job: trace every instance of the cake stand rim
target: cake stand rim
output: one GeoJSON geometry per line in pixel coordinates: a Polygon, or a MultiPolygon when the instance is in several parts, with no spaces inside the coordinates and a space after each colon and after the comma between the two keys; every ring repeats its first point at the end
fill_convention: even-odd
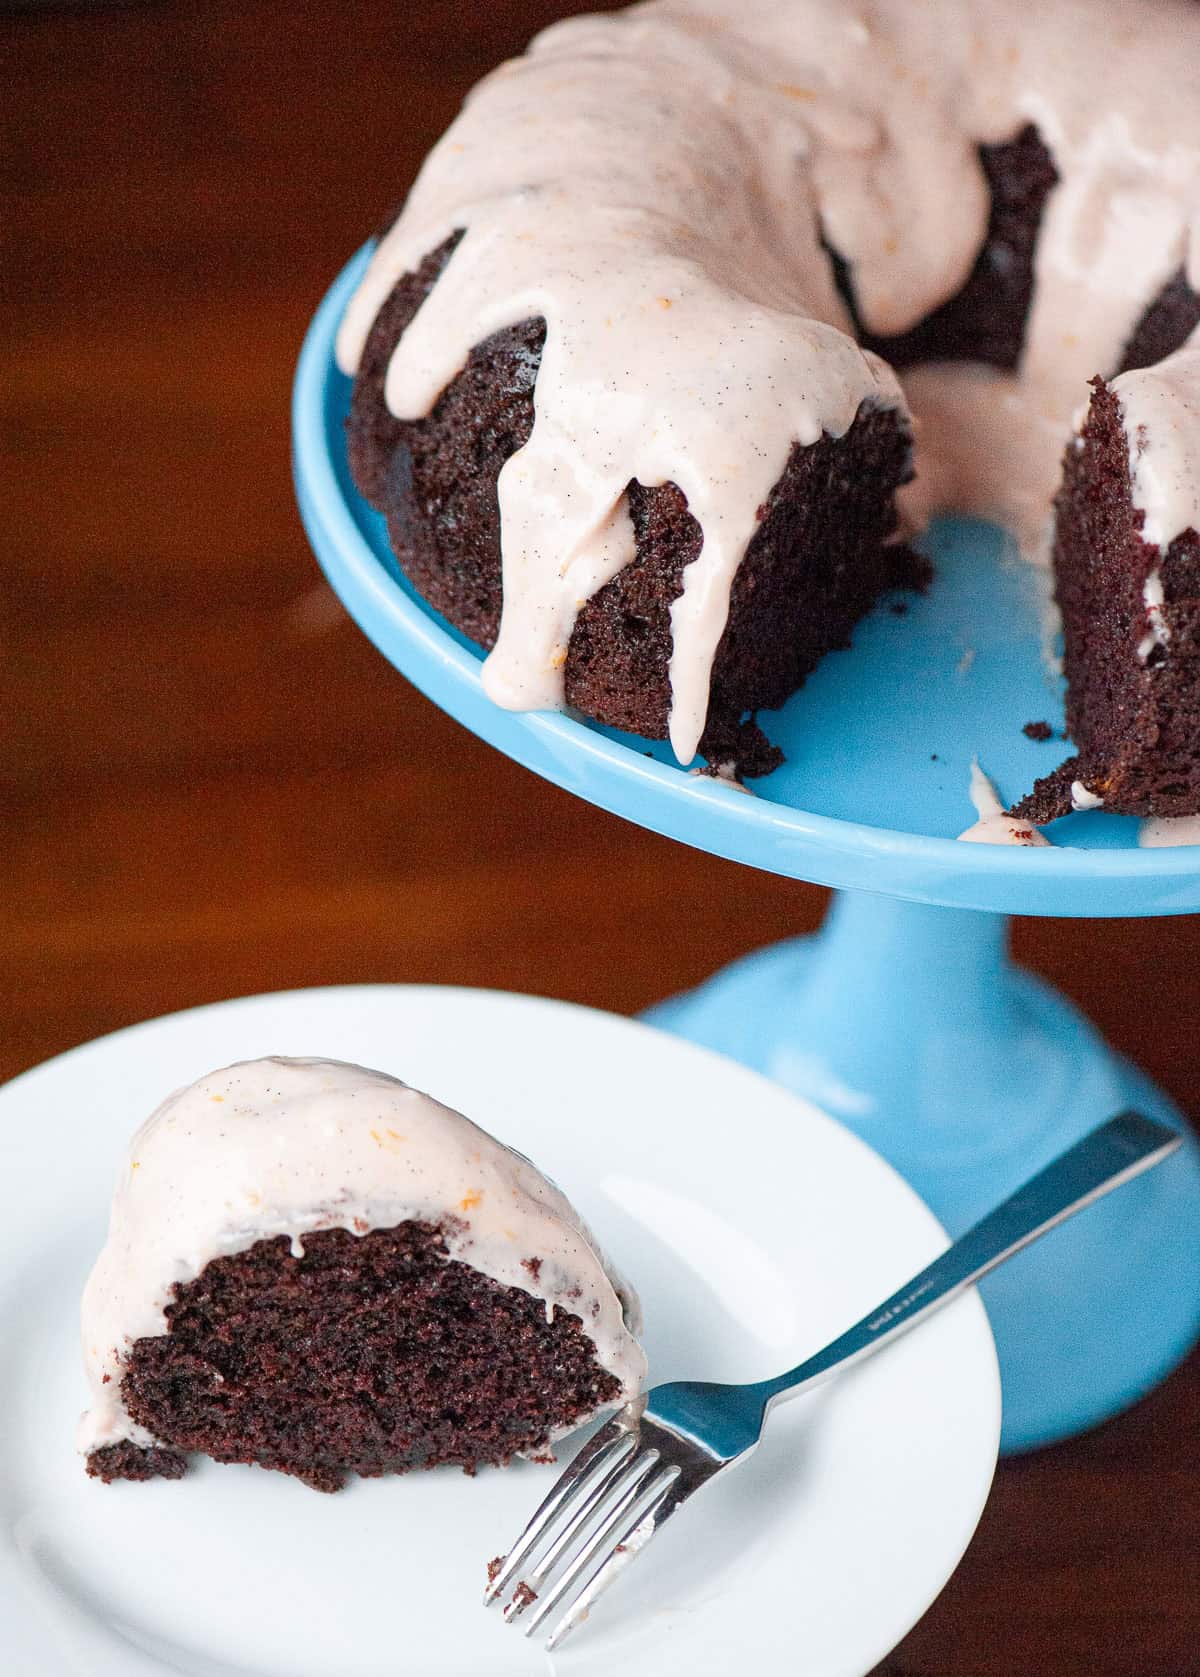
{"type": "Polygon", "coordinates": [[[410,597],[380,563],[358,524],[338,476],[327,418],[331,390],[346,381],[332,354],[337,323],[374,247],[369,241],[347,263],[324,296],[310,323],[299,357],[292,400],[293,468],[302,521],[321,568],[351,616],[400,673],[472,732],[534,772],[614,813],[706,852],[766,871],[839,888],[864,889],[939,906],[1022,914],[1098,917],[1167,915],[1200,911],[1200,846],[1102,849],[978,845],[842,819],[750,797],[724,784],[651,759],[561,712],[505,712],[483,695],[480,658],[454,640],[429,608],[410,597]]]}

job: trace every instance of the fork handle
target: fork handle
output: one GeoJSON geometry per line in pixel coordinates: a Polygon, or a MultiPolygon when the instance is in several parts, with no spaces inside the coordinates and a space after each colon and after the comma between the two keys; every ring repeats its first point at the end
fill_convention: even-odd
{"type": "Polygon", "coordinates": [[[769,1402],[801,1393],[855,1362],[869,1356],[970,1287],[1003,1262],[1067,1218],[1168,1156],[1182,1144],[1177,1131],[1130,1110],[1099,1126],[1049,1164],[862,1320],[794,1369],[751,1388],[769,1402]]]}

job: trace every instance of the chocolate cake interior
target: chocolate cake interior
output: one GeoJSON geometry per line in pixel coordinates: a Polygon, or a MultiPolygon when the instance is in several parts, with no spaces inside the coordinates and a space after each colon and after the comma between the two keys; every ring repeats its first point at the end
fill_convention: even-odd
{"type": "Polygon", "coordinates": [[[166,1312],[168,1333],[136,1341],[125,1362],[121,1391],[130,1415],[164,1446],[146,1452],[124,1442],[92,1452],[87,1471],[101,1479],[179,1477],[191,1451],[225,1462],[253,1463],[293,1475],[318,1490],[337,1491],[348,1472],[370,1477],[449,1463],[473,1470],[545,1449],[550,1436],[619,1396],[619,1381],[600,1366],[579,1319],[556,1306],[549,1322],[542,1299],[490,1280],[463,1262],[449,1259],[441,1228],[409,1222],[358,1236],[337,1228],[306,1235],[298,1258],[286,1236],[261,1241],[240,1254],[211,1260],[194,1280],[178,1288],[166,1312]]]}
{"type": "Polygon", "coordinates": [[[1165,816],[1191,814],[1200,806],[1200,536],[1193,529],[1176,538],[1164,555],[1142,539],[1143,513],[1132,504],[1128,438],[1116,393],[1097,377],[1079,445],[1068,447],[1057,508],[1054,560],[1057,596],[1063,617],[1068,728],[1080,752],[1038,783],[1013,813],[1034,822],[1051,821],[1072,809],[1071,787],[1077,781],[1123,813],[1165,816]],[[1150,632],[1144,588],[1154,572],[1161,582],[1169,640],[1161,645],[1150,632]]]}

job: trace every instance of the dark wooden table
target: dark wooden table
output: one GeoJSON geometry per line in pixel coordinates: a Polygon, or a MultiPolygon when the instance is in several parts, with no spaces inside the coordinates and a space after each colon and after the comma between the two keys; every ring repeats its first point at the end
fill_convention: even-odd
{"type": "MultiPolygon", "coordinates": [[[[0,1075],[10,1075],[98,1033],[190,1004],[261,990],[350,981],[442,981],[540,992],[632,1011],[761,943],[817,924],[824,893],[691,852],[581,804],[488,750],[416,694],[364,641],[320,582],[294,510],[288,458],[288,386],[307,318],[334,273],[409,180],[473,80],[569,6],[564,0],[243,2],[26,10],[0,18],[7,151],[0,218],[9,313],[3,340],[2,649],[3,884],[0,888],[0,1075]]],[[[947,1591],[881,1670],[895,1677],[1180,1677],[1200,1670],[1200,1358],[1195,1357],[1147,1401],[1083,1440],[1002,1466],[976,1541],[947,1591]]],[[[1080,1002],[1114,1041],[1138,1057],[1187,1109],[1200,1105],[1200,925],[1175,922],[1022,922],[1016,952],[1080,1002]]]]}

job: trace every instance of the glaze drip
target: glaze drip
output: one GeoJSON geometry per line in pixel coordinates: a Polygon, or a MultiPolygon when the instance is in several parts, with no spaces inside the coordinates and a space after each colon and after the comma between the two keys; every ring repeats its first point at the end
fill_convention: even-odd
{"type": "MultiPolygon", "coordinates": [[[[1164,551],[1184,529],[1200,529],[1200,327],[1184,348],[1152,367],[1120,375],[1111,385],[1121,407],[1130,453],[1131,495],[1134,507],[1143,513],[1142,539],[1164,551]]],[[[1146,582],[1144,594],[1151,644],[1165,645],[1170,636],[1162,611],[1164,599],[1161,575],[1155,569],[1146,582]]]]}
{"type": "Polygon", "coordinates": [[[726,621],[732,578],[793,444],[844,435],[863,403],[916,414],[918,476],[903,502],[914,528],[942,507],[1000,517],[1030,553],[1042,552],[1061,451],[1090,376],[1115,369],[1151,298],[1180,271],[1200,290],[1200,11],[1185,0],[1066,0],[1021,13],[1007,0],[654,0],[624,13],[565,21],[482,82],[424,166],[402,215],[380,244],[339,331],[338,362],[352,374],[375,316],[399,278],[458,230],[465,236],[396,349],[387,373],[386,403],[399,419],[424,418],[480,340],[532,316],[547,323],[532,433],[499,474],[504,612],[483,679],[491,698],[514,709],[561,706],[567,646],[578,609],[634,555],[625,494],[630,482],[679,484],[704,537],[672,610],[670,741],[681,763],[693,757],[706,719],[712,661],[726,621]],[[964,363],[912,367],[901,386],[879,358],[855,345],[824,241],[849,265],[860,316],[873,334],[903,333],[961,288],[981,249],[990,205],[978,147],[1007,141],[1032,123],[1051,152],[1059,179],[1047,198],[1035,256],[1035,289],[1020,365],[1012,375],[964,363]]]}
{"type": "Polygon", "coordinates": [[[958,836],[960,842],[1011,845],[1027,847],[1045,847],[1051,843],[1040,829],[1026,820],[1011,816],[1005,811],[994,785],[976,760],[971,765],[970,796],[979,820],[958,836]]]}

